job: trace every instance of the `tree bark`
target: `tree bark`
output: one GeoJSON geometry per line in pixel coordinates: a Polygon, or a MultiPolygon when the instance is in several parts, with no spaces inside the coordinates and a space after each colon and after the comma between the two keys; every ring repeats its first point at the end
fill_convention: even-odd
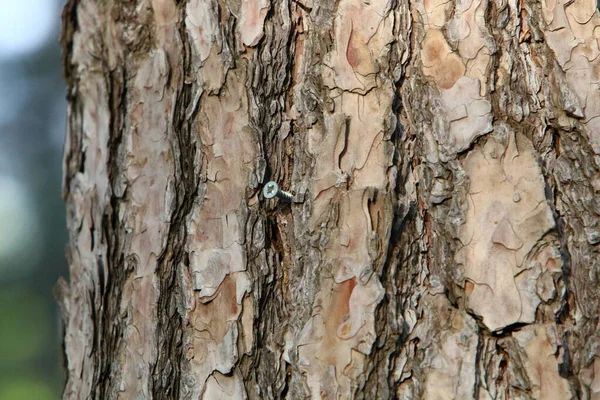
{"type": "Polygon", "coordinates": [[[600,169],[600,15],[593,0],[524,2],[499,0],[358,1],[268,0],[69,0],[64,8],[62,41],[69,103],[64,165],[64,196],[68,209],[70,282],[62,281],[56,287],[64,318],[64,345],[67,375],[65,399],[352,399],[600,399],[599,317],[600,169]],[[291,202],[265,199],[260,190],[270,179],[295,195],[291,202]]]}

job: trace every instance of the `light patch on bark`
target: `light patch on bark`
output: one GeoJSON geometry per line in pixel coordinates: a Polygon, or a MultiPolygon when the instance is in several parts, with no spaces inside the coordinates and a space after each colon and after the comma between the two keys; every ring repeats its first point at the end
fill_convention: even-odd
{"type": "Polygon", "coordinates": [[[231,51],[220,27],[220,22],[218,18],[218,3],[214,0],[192,0],[186,4],[186,15],[185,22],[186,30],[190,38],[190,44],[192,51],[191,65],[192,75],[185,78],[188,84],[197,83],[191,87],[193,99],[186,110],[187,117],[191,118],[203,93],[207,92],[212,95],[216,95],[223,86],[225,82],[226,75],[233,64],[233,59],[231,51]]]}
{"type": "Polygon", "coordinates": [[[191,42],[197,62],[202,63],[207,59],[215,43],[219,44],[221,37],[219,33],[219,22],[216,17],[217,15],[217,2],[209,0],[192,0],[187,3],[186,10],[186,20],[185,18],[186,29],[191,38],[191,42]]]}
{"type": "Polygon", "coordinates": [[[240,41],[246,46],[253,47],[257,45],[260,40],[264,35],[264,26],[265,18],[270,8],[270,0],[241,0],[240,23],[240,41]]]}
{"type": "Polygon", "coordinates": [[[186,315],[194,329],[185,338],[189,368],[185,373],[188,381],[196,383],[185,388],[192,397],[202,396],[207,399],[229,397],[240,398],[245,395],[244,387],[235,382],[240,378],[232,371],[239,358],[238,349],[239,325],[245,332],[245,352],[252,347],[252,308],[244,311],[245,318],[241,318],[244,295],[251,290],[251,282],[246,272],[246,252],[244,248],[244,224],[245,194],[254,170],[255,155],[257,151],[253,146],[252,130],[248,128],[247,100],[244,92],[239,92],[244,80],[244,74],[229,74],[223,93],[219,96],[205,96],[200,101],[199,127],[203,153],[201,162],[205,181],[201,190],[201,197],[194,206],[188,228],[189,237],[187,246],[190,256],[190,265],[194,286],[188,289],[197,291],[186,315]],[[215,383],[228,380],[234,380],[222,386],[215,383]],[[213,375],[217,372],[224,375],[213,375]]]}
{"type": "Polygon", "coordinates": [[[433,297],[432,302],[437,315],[445,319],[442,323],[443,329],[440,336],[435,339],[438,349],[429,361],[430,369],[426,376],[424,398],[430,400],[456,399],[456,400],[473,398],[475,392],[476,382],[474,371],[476,370],[478,337],[478,328],[474,319],[462,310],[456,310],[448,312],[450,306],[446,298],[441,294],[433,297]]]}
{"type": "Polygon", "coordinates": [[[600,396],[600,357],[596,356],[590,364],[582,371],[581,378],[585,385],[588,386],[589,393],[588,394],[589,398],[593,400],[597,400],[600,396]]]}
{"type": "Polygon", "coordinates": [[[535,326],[529,326],[513,334],[513,335],[523,352],[524,366],[531,385],[531,394],[532,398],[537,399],[560,400],[573,398],[573,394],[569,387],[568,381],[562,378],[559,374],[557,363],[558,348],[559,344],[555,327],[548,325],[539,325],[535,326]]]}
{"type": "Polygon", "coordinates": [[[390,3],[385,0],[378,0],[367,2],[357,2],[350,0],[342,0],[338,6],[334,26],[335,37],[334,50],[326,55],[323,60],[324,64],[323,73],[324,82],[327,87],[364,94],[377,85],[377,74],[380,69],[378,63],[384,60],[393,39],[393,15],[390,11],[390,3]]]}
{"type": "Polygon", "coordinates": [[[467,149],[476,138],[491,131],[492,127],[491,105],[487,93],[487,72],[490,62],[490,55],[493,50],[493,43],[490,39],[484,17],[488,1],[459,1],[454,4],[453,17],[449,22],[446,15],[453,5],[449,2],[439,0],[417,1],[414,6],[423,22],[424,36],[421,46],[422,71],[426,76],[431,77],[440,92],[445,122],[439,125],[441,129],[433,133],[442,152],[442,162],[451,159],[458,153],[467,149]],[[447,25],[449,37],[446,37],[442,28],[447,25]]]}
{"type": "MultiPolygon", "coordinates": [[[[597,10],[596,1],[592,0],[569,1],[561,0],[545,0],[541,2],[543,19],[545,23],[544,33],[549,45],[566,77],[566,85],[561,85],[561,92],[564,111],[570,116],[581,120],[585,126],[595,153],[600,155],[600,97],[598,93],[600,81],[600,49],[597,41],[600,36],[600,15],[597,10]]],[[[568,118],[562,117],[558,121],[567,128],[573,124],[568,118]]]]}
{"type": "Polygon", "coordinates": [[[374,311],[384,292],[377,278],[359,285],[355,277],[340,283],[330,280],[325,280],[315,302],[313,314],[304,328],[298,343],[300,369],[306,372],[312,398],[351,398],[357,380],[364,370],[365,357],[369,355],[374,339],[374,311]]]}
{"type": "Polygon", "coordinates": [[[449,141],[441,141],[440,146],[444,149],[446,153],[453,154],[467,149],[476,138],[492,131],[492,123],[491,104],[487,99],[479,95],[480,89],[480,82],[476,79],[463,76],[457,80],[453,86],[447,90],[443,90],[441,96],[443,105],[446,111],[446,117],[449,122],[449,141]]]}
{"type": "MultiPolygon", "coordinates": [[[[90,229],[92,219],[88,212],[92,206],[92,198],[96,197],[96,192],[93,185],[84,174],[77,174],[72,181],[70,190],[73,201],[67,209],[70,219],[70,226],[81,228],[81,233],[77,236],[71,235],[70,242],[82,247],[80,252],[70,252],[70,270],[71,280],[77,279],[80,285],[72,286],[63,285],[61,289],[63,298],[62,303],[63,313],[66,320],[64,339],[65,352],[72,355],[67,359],[66,368],[68,373],[64,393],[66,398],[77,398],[84,397],[91,392],[94,369],[86,363],[93,341],[92,302],[77,302],[77,299],[85,299],[87,295],[87,288],[93,286],[96,279],[91,270],[82,268],[83,265],[96,265],[97,261],[89,250],[92,239],[90,229]]],[[[98,103],[92,103],[95,107],[98,103]]]]}
{"type": "Polygon", "coordinates": [[[462,228],[461,241],[464,246],[457,255],[457,261],[464,266],[469,307],[478,315],[483,317],[483,322],[493,332],[515,323],[532,323],[535,319],[535,312],[541,300],[536,293],[536,279],[547,270],[548,254],[544,252],[530,256],[530,252],[543,235],[554,227],[554,220],[544,194],[544,181],[535,159],[531,143],[521,135],[507,132],[503,138],[489,137],[485,145],[472,150],[465,159],[464,167],[470,179],[469,208],[466,221],[462,228]]]}
{"type": "Polygon", "coordinates": [[[335,20],[335,38],[333,50],[324,57],[323,81],[330,90],[329,113],[323,113],[324,121],[309,128],[306,135],[307,149],[315,161],[309,189],[312,211],[308,222],[310,231],[322,231],[327,238],[323,256],[320,262],[321,285],[314,302],[312,315],[303,328],[297,343],[300,369],[305,374],[312,398],[351,398],[357,387],[364,383],[364,371],[375,337],[375,310],[384,294],[378,275],[373,272],[380,268],[387,254],[392,207],[390,189],[393,185],[392,146],[389,141],[391,121],[391,110],[394,87],[391,82],[379,74],[393,38],[393,16],[386,1],[358,3],[345,0],[339,4],[335,20]]]}
{"type": "Polygon", "coordinates": [[[175,100],[167,91],[167,82],[170,72],[166,54],[161,48],[153,52],[143,61],[133,86],[131,96],[133,104],[131,130],[124,140],[127,162],[125,170],[126,181],[131,183],[128,187],[131,203],[125,227],[135,233],[132,237],[128,255],[135,258],[137,267],[124,286],[122,310],[127,319],[127,328],[122,342],[126,350],[121,353],[123,398],[138,397],[147,397],[151,373],[148,361],[156,358],[156,320],[158,292],[156,273],[158,256],[164,248],[170,216],[169,192],[168,183],[173,173],[171,148],[168,139],[170,129],[167,122],[172,114],[175,100]]]}
{"type": "Polygon", "coordinates": [[[199,399],[214,400],[224,400],[239,399],[241,400],[246,399],[243,380],[238,373],[228,376],[215,371],[208,379],[204,390],[199,399]]]}

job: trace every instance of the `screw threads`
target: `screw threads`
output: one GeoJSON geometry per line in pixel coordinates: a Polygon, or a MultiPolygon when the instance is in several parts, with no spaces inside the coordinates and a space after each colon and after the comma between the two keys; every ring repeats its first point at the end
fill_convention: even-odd
{"type": "Polygon", "coordinates": [[[291,202],[293,198],[293,196],[291,193],[279,190],[277,193],[277,197],[281,199],[286,201],[291,202]]]}

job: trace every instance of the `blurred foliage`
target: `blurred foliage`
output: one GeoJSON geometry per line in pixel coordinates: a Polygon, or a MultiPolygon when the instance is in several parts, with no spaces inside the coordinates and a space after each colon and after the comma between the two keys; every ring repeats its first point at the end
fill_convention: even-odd
{"type": "MultiPolygon", "coordinates": [[[[52,291],[58,277],[68,275],[64,249],[67,239],[64,207],[61,196],[62,141],[64,137],[66,114],[65,90],[62,75],[60,50],[57,42],[61,2],[57,0],[54,18],[56,25],[51,37],[47,38],[45,46],[32,53],[0,58],[0,249],[4,251],[0,256],[0,400],[31,400],[60,399],[63,381],[60,315],[52,291]],[[16,183],[18,190],[8,191],[16,183]],[[16,197],[16,192],[25,197],[16,197]]],[[[7,11],[2,9],[10,3],[0,1],[0,14],[7,11]]],[[[11,26],[0,26],[0,29],[11,29],[11,26]]]]}
{"type": "Polygon", "coordinates": [[[46,383],[41,380],[22,378],[15,378],[8,383],[0,386],[0,399],[6,400],[29,399],[49,399],[56,398],[56,392],[49,383],[46,383]]]}
{"type": "Polygon", "coordinates": [[[2,354],[3,362],[12,365],[33,361],[37,356],[43,352],[46,339],[50,334],[51,318],[45,305],[45,300],[43,296],[30,290],[26,285],[9,288],[0,294],[0,321],[9,321],[0,332],[0,354],[2,354]]]}

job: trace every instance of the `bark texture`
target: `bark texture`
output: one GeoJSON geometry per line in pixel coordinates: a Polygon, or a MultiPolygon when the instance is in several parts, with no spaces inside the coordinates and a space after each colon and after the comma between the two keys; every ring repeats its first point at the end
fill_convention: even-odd
{"type": "Polygon", "coordinates": [[[599,321],[600,165],[600,15],[593,0],[542,0],[538,2],[495,0],[185,0],[69,0],[64,9],[62,39],[69,105],[63,193],[68,207],[70,282],[60,281],[57,288],[65,325],[64,342],[67,376],[64,398],[129,399],[600,399],[599,321]],[[260,189],[269,179],[295,194],[292,203],[263,199],[260,189]]]}

